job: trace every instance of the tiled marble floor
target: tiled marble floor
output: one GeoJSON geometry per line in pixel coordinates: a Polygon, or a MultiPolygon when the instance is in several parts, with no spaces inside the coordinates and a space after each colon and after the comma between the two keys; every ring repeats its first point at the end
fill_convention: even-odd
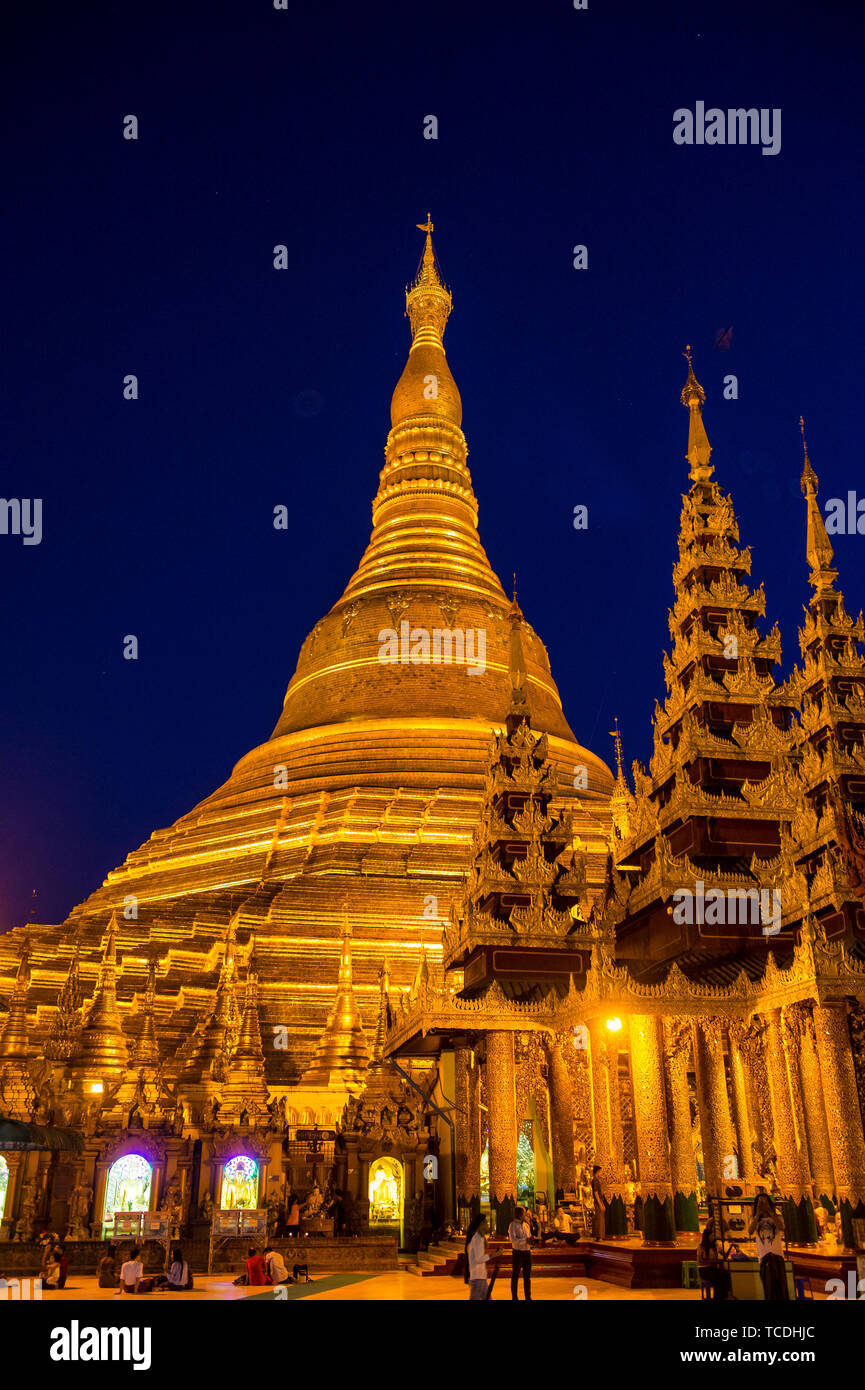
{"type": "MultiPolygon", "coordinates": [[[[446,1276],[420,1277],[397,1271],[380,1274],[342,1288],[316,1293],[314,1283],[309,1285],[308,1299],[318,1301],[468,1301],[468,1291],[462,1281],[446,1276]]],[[[45,1291],[43,1301],[70,1303],[82,1301],[146,1304],[183,1304],[202,1301],[238,1300],[263,1290],[234,1286],[228,1276],[196,1276],[196,1289],[184,1294],[153,1294],[133,1300],[98,1287],[94,1276],[72,1276],[66,1289],[61,1291],[45,1291]]],[[[680,1301],[699,1301],[699,1290],[629,1290],[591,1279],[579,1281],[586,1288],[586,1301],[680,1301]]],[[[575,1301],[574,1282],[566,1278],[538,1278],[533,1281],[533,1296],[536,1301],[575,1301]]],[[[509,1276],[498,1278],[492,1301],[510,1301],[509,1276]]]]}

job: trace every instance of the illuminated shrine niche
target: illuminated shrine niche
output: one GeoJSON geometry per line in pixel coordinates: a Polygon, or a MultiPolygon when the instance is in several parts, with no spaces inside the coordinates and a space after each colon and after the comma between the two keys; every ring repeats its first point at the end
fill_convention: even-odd
{"type": "Polygon", "coordinates": [[[480,1162],[480,1200],[482,1205],[489,1206],[490,1201],[489,1184],[489,1143],[488,1140],[482,1152],[480,1162]]]}
{"type": "Polygon", "coordinates": [[[222,1209],[256,1208],[258,1196],[258,1163],[248,1155],[238,1155],[228,1161],[223,1170],[220,1205],[222,1209]]]}
{"type": "Polygon", "coordinates": [[[9,1174],[8,1163],[1,1153],[0,1156],[0,1220],[3,1219],[8,1190],[9,1174]]]}
{"type": "Polygon", "coordinates": [[[394,1158],[387,1156],[378,1159],[370,1166],[369,1194],[370,1208],[369,1219],[371,1223],[398,1223],[401,1218],[403,1190],[403,1180],[402,1165],[394,1158]]]}
{"type": "Polygon", "coordinates": [[[535,1158],[533,1143],[533,1126],[531,1120],[526,1120],[522,1126],[518,1141],[517,1154],[517,1199],[522,1202],[532,1202],[534,1198],[536,1177],[535,1158]]]}
{"type": "Polygon", "coordinates": [[[107,1223],[113,1222],[116,1212],[147,1212],[150,1208],[152,1181],[152,1165],[141,1155],[132,1153],[117,1159],[109,1171],[102,1219],[107,1223]]]}

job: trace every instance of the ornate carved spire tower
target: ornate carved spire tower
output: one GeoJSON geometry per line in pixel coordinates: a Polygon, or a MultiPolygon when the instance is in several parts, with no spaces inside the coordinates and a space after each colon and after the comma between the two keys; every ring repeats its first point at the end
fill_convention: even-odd
{"type": "Polygon", "coordinates": [[[843,594],[835,589],[834,553],[817,500],[818,480],[811,465],[801,422],[804,453],[802,487],[807,509],[806,550],[813,593],[798,635],[803,664],[795,666],[787,687],[801,704],[801,721],[797,741],[801,790],[793,831],[799,850],[799,861],[809,880],[806,898],[829,938],[838,935],[865,937],[865,858],[856,852],[857,838],[865,848],[865,661],[857,648],[865,639],[862,614],[854,621],[846,611],[843,594]]]}
{"type": "Polygon", "coordinates": [[[672,657],[663,656],[667,695],[663,708],[656,703],[653,725],[655,747],[648,772],[634,763],[635,794],[627,841],[617,849],[611,908],[621,954],[649,964],[691,950],[722,952],[766,944],[761,918],[746,918],[746,910],[767,884],[763,862],[778,855],[779,819],[792,797],[789,724],[794,700],[771,675],[782,654],[777,623],[765,637],[757,625],[766,612],[763,588],[750,588],[751,552],[739,547],[739,531],[731,500],[717,485],[702,413],[705,394],[695,375],[687,348],[688,374],[680,399],[689,412],[688,458],[691,487],[683,499],[679,538],[679,559],[672,574],[677,599],[669,614],[672,657]],[[671,895],[699,882],[709,891],[722,884],[752,895],[734,921],[693,913],[691,922],[671,922],[671,895]]]}

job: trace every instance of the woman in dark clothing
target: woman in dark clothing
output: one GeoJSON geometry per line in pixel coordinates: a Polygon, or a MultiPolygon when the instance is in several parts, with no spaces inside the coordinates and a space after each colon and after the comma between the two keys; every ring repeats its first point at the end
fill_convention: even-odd
{"type": "Polygon", "coordinates": [[[105,1254],[100,1261],[98,1267],[98,1287],[103,1288],[117,1289],[119,1281],[116,1264],[116,1253],[114,1245],[109,1244],[105,1254]]]}
{"type": "Polygon", "coordinates": [[[717,1244],[717,1237],[714,1219],[709,1219],[704,1230],[698,1250],[698,1262],[700,1278],[711,1286],[713,1299],[718,1300],[733,1299],[730,1275],[728,1270],[719,1263],[720,1257],[717,1244]]]}

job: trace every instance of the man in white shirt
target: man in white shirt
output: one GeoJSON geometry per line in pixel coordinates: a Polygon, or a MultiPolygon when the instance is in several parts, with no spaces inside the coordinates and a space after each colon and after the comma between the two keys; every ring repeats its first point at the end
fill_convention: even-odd
{"type": "Polygon", "coordinates": [[[531,1301],[531,1252],[529,1243],[531,1230],[524,1208],[517,1206],[513,1219],[508,1228],[508,1234],[512,1249],[512,1263],[511,1294],[512,1300],[518,1301],[518,1287],[520,1274],[522,1273],[524,1295],[525,1301],[531,1301]]]}
{"type": "Polygon", "coordinates": [[[274,1285],[280,1285],[288,1282],[288,1272],[281,1253],[271,1247],[267,1247],[265,1251],[265,1264],[270,1283],[274,1285]]]}
{"type": "Polygon", "coordinates": [[[132,1246],[129,1259],[122,1264],[120,1274],[120,1293],[137,1293],[140,1281],[143,1276],[143,1264],[139,1257],[139,1250],[137,1246],[132,1246]]]}

